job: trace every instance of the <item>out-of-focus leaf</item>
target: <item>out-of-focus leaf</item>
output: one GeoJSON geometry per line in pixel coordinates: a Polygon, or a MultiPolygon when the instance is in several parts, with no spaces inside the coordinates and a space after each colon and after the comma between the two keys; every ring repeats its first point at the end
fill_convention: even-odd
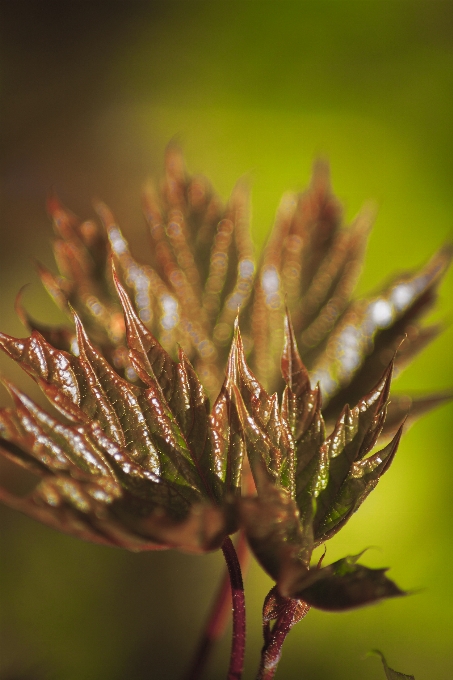
{"type": "Polygon", "coordinates": [[[321,344],[343,312],[348,303],[361,270],[366,247],[374,216],[374,212],[370,207],[366,206],[347,230],[343,228],[338,230],[324,259],[320,264],[305,295],[302,293],[300,303],[300,312],[297,325],[300,335],[301,351],[309,356],[312,348],[321,344]]]}
{"type": "Polygon", "coordinates": [[[320,345],[348,304],[361,267],[372,218],[372,211],[366,208],[350,228],[343,228],[341,207],[331,190],[328,163],[319,161],[314,164],[311,186],[301,195],[285,195],[279,208],[274,226],[265,249],[259,274],[252,315],[253,336],[256,340],[251,358],[251,364],[260,379],[273,388],[278,382],[277,363],[280,352],[278,331],[282,325],[282,315],[285,299],[291,313],[297,337],[304,352],[320,345]],[[273,368],[268,364],[272,356],[273,368]]]}
{"type": "Polygon", "coordinates": [[[19,291],[15,301],[15,310],[17,315],[23,324],[30,332],[34,330],[38,331],[47,341],[50,344],[57,349],[69,351],[75,338],[75,333],[65,326],[50,326],[42,324],[31,317],[22,305],[22,298],[24,287],[19,291]]]}
{"type": "MultiPolygon", "coordinates": [[[[193,505],[184,518],[176,518],[171,514],[160,512],[149,512],[145,519],[130,512],[130,504],[126,510],[125,504],[116,503],[103,512],[81,512],[68,503],[59,496],[60,487],[48,485],[45,489],[38,489],[33,496],[20,497],[0,487],[0,502],[52,528],[80,539],[113,547],[118,547],[137,552],[141,551],[175,549],[191,553],[202,553],[218,549],[227,534],[237,531],[237,526],[229,517],[227,510],[211,505],[193,505]],[[53,504],[49,504],[48,498],[53,499],[53,504]]],[[[74,493],[79,491],[80,484],[72,483],[74,493]]]]}
{"type": "Polygon", "coordinates": [[[436,393],[420,396],[398,395],[400,394],[391,393],[384,426],[379,440],[392,437],[396,432],[401,423],[404,419],[406,424],[406,429],[416,420],[421,416],[440,406],[452,400],[453,394],[450,390],[440,393],[436,393]]]}
{"type": "MultiPolygon", "coordinates": [[[[323,159],[314,163],[310,187],[303,193],[284,195],[257,273],[249,226],[248,189],[243,181],[238,183],[225,207],[205,177],[188,175],[180,148],[173,142],[166,151],[164,176],[160,184],[147,186],[142,203],[152,242],[148,265],[135,259],[111,211],[102,202],[95,205],[103,227],[90,220],[82,222],[60,204],[54,195],[48,201],[57,237],[54,248],[59,270],[57,277],[41,267],[42,282],[61,309],[68,311],[68,303],[76,309],[91,339],[120,374],[135,380],[125,344],[123,318],[109,278],[109,258],[112,253],[142,322],[173,357],[181,345],[211,398],[216,399],[222,382],[235,317],[239,309],[246,353],[253,372],[268,391],[283,388],[280,373],[285,303],[291,313],[301,354],[315,385],[319,380],[324,398],[323,416],[329,423],[337,420],[345,403],[354,404],[374,385],[400,344],[396,367],[402,368],[442,330],[439,325],[425,327],[420,323],[435,301],[439,283],[451,260],[452,245],[448,244],[421,270],[395,277],[380,293],[361,301],[351,299],[362,265],[375,209],[366,205],[350,226],[344,224],[342,206],[331,190],[329,166],[323,159]]],[[[67,350],[61,328],[52,334],[38,323],[30,323],[30,328],[39,330],[50,343],[67,350]]]]}
{"type": "Polygon", "coordinates": [[[164,178],[159,186],[147,186],[142,202],[152,244],[149,255],[150,265],[135,260],[113,214],[105,204],[97,201],[95,208],[103,227],[90,220],[82,222],[62,205],[56,196],[51,196],[48,205],[57,237],[54,243],[54,252],[59,271],[57,276],[40,266],[40,274],[46,289],[61,309],[67,312],[69,304],[77,311],[89,335],[120,372],[127,372],[130,380],[134,375],[125,357],[124,326],[121,312],[109,278],[109,257],[113,255],[133,300],[140,319],[170,353],[174,355],[179,344],[193,363],[204,386],[212,398],[216,397],[220,389],[237,311],[243,309],[251,294],[255,275],[255,256],[249,228],[249,193],[243,181],[237,184],[226,207],[215,193],[206,178],[199,176],[192,177],[187,173],[181,151],[176,144],[170,144],[166,153],[164,178]]]}
{"type": "Polygon", "coordinates": [[[38,269],[43,283],[51,296],[62,310],[69,314],[69,305],[76,309],[84,325],[95,342],[103,346],[113,348],[122,344],[124,336],[124,326],[121,310],[113,293],[109,277],[109,267],[108,263],[109,251],[108,240],[100,227],[92,219],[82,222],[62,205],[56,196],[52,195],[48,201],[48,211],[52,217],[57,238],[53,244],[55,258],[61,275],[56,277],[40,265],[38,269]]]}
{"type": "Polygon", "coordinates": [[[379,650],[375,650],[372,652],[380,657],[384,668],[387,680],[415,680],[415,676],[401,673],[394,670],[389,667],[383,654],[379,650]]]}
{"type": "MultiPolygon", "coordinates": [[[[233,332],[234,319],[250,297],[255,274],[254,251],[249,231],[248,193],[242,181],[235,188],[225,208],[205,178],[188,176],[180,149],[173,144],[168,147],[165,160],[165,176],[159,188],[148,186],[144,196],[144,210],[152,242],[151,262],[153,270],[161,282],[159,294],[164,310],[158,334],[165,346],[170,327],[194,363],[197,372],[212,397],[217,396],[233,332]],[[165,313],[165,308],[173,311],[169,314],[165,313]]],[[[130,285],[132,269],[142,271],[146,278],[148,271],[128,256],[128,263],[110,238],[113,249],[120,262],[126,283],[130,285]]],[[[127,250],[122,236],[118,241],[121,251],[127,250]]],[[[110,233],[109,219],[102,219],[110,233]]]]}
{"type": "Polygon", "coordinates": [[[378,379],[383,369],[398,349],[394,365],[401,369],[437,335],[440,329],[436,326],[422,327],[419,320],[431,309],[437,298],[438,286],[452,260],[452,246],[447,243],[422,269],[406,275],[396,277],[379,295],[352,303],[330,336],[323,352],[312,368],[313,378],[321,380],[326,403],[324,414],[327,420],[334,419],[345,403],[355,403],[378,379]]]}

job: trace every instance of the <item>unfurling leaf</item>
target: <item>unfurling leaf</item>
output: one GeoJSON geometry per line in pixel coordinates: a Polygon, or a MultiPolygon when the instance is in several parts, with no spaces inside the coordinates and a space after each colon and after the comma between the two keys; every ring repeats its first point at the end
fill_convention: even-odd
{"type": "Polygon", "coordinates": [[[242,499],[240,503],[240,518],[252,549],[259,562],[276,582],[280,596],[292,599],[300,599],[312,606],[335,610],[350,608],[403,593],[384,574],[384,570],[372,570],[356,564],[356,558],[347,558],[325,568],[309,568],[313,548],[332,537],[350,518],[388,469],[396,452],[402,431],[401,425],[392,441],[382,450],[372,453],[383,428],[389,395],[392,370],[391,363],[375,387],[352,410],[347,405],[327,439],[318,390],[312,390],[309,379],[299,355],[290,321],[288,316],[285,327],[286,339],[282,362],[282,370],[286,383],[281,409],[277,405],[276,396],[270,397],[252,374],[245,361],[239,331],[235,338],[238,363],[238,387],[236,401],[243,426],[247,451],[258,492],[257,498],[242,499]]]}
{"type": "MultiPolygon", "coordinates": [[[[52,195],[48,205],[57,237],[53,247],[59,270],[57,277],[40,266],[42,282],[59,307],[69,314],[69,304],[76,310],[91,339],[119,373],[132,380],[136,377],[128,356],[123,318],[109,273],[112,255],[143,323],[173,358],[180,344],[212,401],[218,396],[238,310],[250,367],[267,390],[281,388],[280,361],[284,333],[285,303],[292,316],[298,345],[314,385],[319,381],[323,395],[325,420],[330,424],[336,421],[346,403],[355,403],[372,388],[399,346],[396,367],[402,368],[441,331],[440,324],[424,327],[421,321],[437,299],[437,289],[452,257],[452,244],[446,244],[423,269],[394,277],[386,287],[369,298],[354,300],[352,296],[362,265],[375,210],[366,205],[349,227],[344,224],[341,205],[331,190],[329,167],[325,160],[314,163],[311,185],[304,193],[284,195],[258,271],[250,235],[248,193],[244,181],[237,184],[225,207],[205,177],[188,175],[180,149],[172,143],[166,151],[164,178],[159,186],[149,185],[145,190],[143,206],[152,244],[148,265],[135,259],[110,209],[102,203],[95,204],[102,226],[92,220],[80,221],[52,195]]],[[[20,315],[30,330],[39,330],[52,345],[67,351],[75,335],[65,328],[51,329],[33,321],[23,309],[20,315]]],[[[420,413],[412,395],[400,395],[408,407],[409,423],[420,413]]],[[[391,420],[383,434],[387,438],[395,433],[391,420]]]]}
{"type": "Polygon", "coordinates": [[[403,425],[399,429],[392,441],[383,449],[368,457],[353,464],[352,468],[343,482],[327,516],[324,517],[322,524],[323,540],[327,540],[343,526],[349,518],[359,507],[378,482],[380,478],[389,467],[397,450],[402,433],[403,425]]]}
{"type": "MultiPolygon", "coordinates": [[[[338,612],[404,594],[381,570],[358,565],[358,556],[347,557],[325,567],[311,564],[313,550],[338,532],[352,516],[391,465],[402,434],[402,425],[450,398],[451,394],[389,396],[393,366],[399,371],[441,331],[441,325],[422,326],[422,319],[436,301],[438,285],[452,258],[453,246],[445,245],[422,270],[396,276],[382,291],[365,299],[353,299],[374,212],[367,206],[348,228],[343,223],[341,206],[331,191],[328,164],[320,161],[314,165],[311,187],[300,195],[285,195],[257,272],[249,228],[248,190],[240,181],[225,207],[204,177],[189,177],[179,148],[168,146],[164,178],[159,187],[147,186],[143,202],[152,248],[148,265],[136,261],[110,209],[100,202],[95,207],[102,226],[90,220],[82,223],[53,197],[48,201],[56,232],[54,252],[59,271],[56,275],[38,265],[43,284],[60,309],[73,319],[73,328],[51,328],[32,319],[17,298],[15,309],[32,334],[24,340],[0,334],[0,347],[35,380],[58,414],[50,414],[5,380],[15,407],[0,409],[0,454],[34,474],[36,487],[24,497],[0,487],[0,501],[62,531],[90,541],[135,550],[175,548],[200,553],[230,544],[226,537],[241,526],[258,561],[276,583],[265,600],[263,615],[264,645],[259,680],[273,679],[286,633],[313,607],[338,612]]],[[[381,655],[388,680],[411,678],[390,669],[381,655]]],[[[242,579],[235,563],[233,597],[242,589],[242,579]]]]}
{"type": "Polygon", "coordinates": [[[54,348],[35,330],[28,339],[20,340],[1,334],[0,345],[39,385],[49,400],[68,420],[69,424],[58,421],[9,384],[16,408],[0,411],[0,444],[3,454],[43,477],[33,493],[27,498],[15,499],[3,490],[5,502],[66,531],[94,540],[140,549],[163,545],[191,550],[207,550],[219,547],[225,535],[236,528],[227,500],[240,490],[243,443],[235,408],[231,401],[232,369],[227,373],[224,386],[211,416],[205,394],[192,367],[181,350],[179,362],[174,362],[137,317],[125,290],[115,279],[126,319],[126,333],[131,362],[144,384],[131,384],[119,376],[91,343],[79,318],[74,314],[78,357],[54,348]]]}

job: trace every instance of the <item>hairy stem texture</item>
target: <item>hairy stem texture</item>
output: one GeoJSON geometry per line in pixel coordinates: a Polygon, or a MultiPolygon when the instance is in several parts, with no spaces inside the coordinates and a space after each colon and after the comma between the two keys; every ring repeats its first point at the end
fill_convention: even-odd
{"type": "Polygon", "coordinates": [[[273,680],[281,657],[282,647],[287,635],[296,621],[304,617],[309,610],[311,606],[304,604],[302,612],[298,611],[301,607],[301,602],[295,599],[290,599],[284,610],[280,615],[271,629],[269,621],[264,624],[264,643],[261,654],[261,660],[257,680],[273,680]]]}

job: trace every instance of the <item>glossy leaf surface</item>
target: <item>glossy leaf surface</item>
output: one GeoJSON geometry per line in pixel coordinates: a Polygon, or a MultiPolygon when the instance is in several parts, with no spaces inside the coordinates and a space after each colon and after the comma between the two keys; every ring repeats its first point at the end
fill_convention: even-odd
{"type": "Polygon", "coordinates": [[[388,399],[393,365],[400,369],[440,333],[441,325],[422,326],[422,320],[436,300],[438,286],[453,256],[451,246],[444,246],[423,269],[394,277],[381,292],[362,300],[351,299],[364,256],[374,211],[367,206],[349,227],[343,224],[342,208],[332,192],[327,163],[316,162],[310,187],[302,194],[285,196],[257,272],[249,229],[248,189],[240,181],[225,207],[204,177],[189,177],[177,145],[169,145],[161,185],[146,187],[144,209],[152,245],[149,264],[136,261],[110,209],[102,203],[95,204],[102,226],[90,220],[82,223],[53,197],[48,201],[57,237],[53,247],[60,274],[55,275],[40,266],[41,279],[58,306],[74,319],[74,329],[49,328],[32,319],[17,300],[18,313],[33,332],[24,340],[0,334],[0,345],[37,383],[64,420],[51,415],[10,385],[14,408],[0,411],[0,452],[40,478],[35,490],[23,498],[1,490],[3,501],[64,531],[93,540],[135,549],[175,547],[198,552],[218,547],[224,537],[242,524],[257,559],[278,584],[265,615],[290,626],[305,607],[341,610],[402,593],[380,570],[370,570],[348,557],[324,568],[310,566],[313,549],[342,528],[389,468],[398,446],[403,418],[410,420],[449,398],[449,394],[388,399]],[[258,494],[241,497],[241,489],[250,486],[242,465],[246,456],[258,494]],[[214,400],[212,410],[203,386],[214,400]],[[374,451],[383,438],[388,445],[374,451]]]}
{"type": "Polygon", "coordinates": [[[223,387],[212,413],[196,374],[182,351],[179,362],[174,362],[138,318],[124,289],[116,277],[116,284],[124,311],[126,332],[131,362],[142,381],[141,385],[130,383],[118,375],[90,341],[78,316],[74,315],[78,356],[54,348],[35,330],[28,339],[20,340],[1,334],[0,345],[39,385],[54,407],[64,415],[66,422],[57,420],[12,386],[8,385],[15,403],[15,409],[3,409],[0,413],[1,453],[43,478],[27,498],[14,498],[3,489],[2,497],[5,502],[53,526],[88,539],[142,549],[162,545],[200,551],[218,547],[227,533],[236,528],[226,498],[240,491],[243,450],[242,434],[231,396],[235,367],[231,358],[223,387]]]}
{"type": "Polygon", "coordinates": [[[347,558],[325,568],[311,568],[310,563],[313,548],[332,537],[351,517],[388,469],[396,452],[402,431],[402,425],[388,446],[373,453],[384,425],[393,365],[389,366],[373,390],[362,398],[354,408],[345,407],[331,434],[326,437],[318,390],[311,390],[310,381],[299,355],[290,321],[288,316],[285,327],[286,338],[282,361],[282,370],[286,383],[280,409],[255,378],[246,364],[239,332],[236,339],[238,363],[238,385],[236,400],[244,430],[246,446],[258,493],[257,498],[241,499],[240,518],[255,556],[277,584],[279,594],[285,598],[300,599],[312,606],[333,611],[355,607],[402,593],[385,575],[383,570],[371,570],[356,564],[356,558],[347,558]]]}
{"type": "MultiPolygon", "coordinates": [[[[438,287],[451,260],[452,244],[446,244],[423,268],[393,277],[385,287],[365,299],[353,300],[354,288],[360,274],[375,210],[367,204],[349,226],[344,224],[342,207],[331,189],[329,165],[324,161],[315,162],[310,186],[302,193],[284,195],[258,269],[250,235],[248,190],[243,181],[238,183],[225,207],[205,177],[188,175],[180,148],[172,143],[166,151],[164,176],[160,184],[147,186],[142,203],[152,245],[147,264],[136,260],[111,210],[102,203],[95,204],[102,226],[91,220],[80,221],[53,196],[48,203],[57,237],[53,247],[60,274],[56,275],[40,266],[43,283],[59,307],[69,313],[69,303],[76,309],[91,339],[120,374],[135,379],[126,344],[123,317],[109,276],[109,257],[114,258],[142,322],[174,359],[180,344],[213,401],[221,388],[235,316],[239,312],[246,353],[253,372],[267,390],[281,389],[280,362],[286,305],[292,315],[297,341],[314,385],[319,381],[323,395],[325,420],[335,423],[346,403],[357,403],[363,394],[370,391],[399,346],[396,366],[399,370],[440,333],[442,325],[423,326],[423,319],[436,301],[438,287]]],[[[22,310],[21,316],[29,328],[39,330],[52,345],[68,350],[73,337],[67,328],[48,329],[22,310]]],[[[401,394],[410,422],[420,414],[414,396],[401,394]]],[[[388,437],[394,433],[390,422],[383,434],[388,437]]],[[[432,402],[443,395],[427,395],[432,402]]]]}

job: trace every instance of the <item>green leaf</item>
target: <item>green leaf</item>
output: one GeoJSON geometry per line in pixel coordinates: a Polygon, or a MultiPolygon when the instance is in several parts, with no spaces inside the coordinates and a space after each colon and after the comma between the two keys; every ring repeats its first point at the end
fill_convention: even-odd
{"type": "Polygon", "coordinates": [[[225,379],[219,394],[213,406],[210,418],[212,433],[213,459],[217,477],[222,480],[225,486],[225,492],[234,495],[240,495],[242,482],[243,462],[246,452],[243,430],[237,408],[234,393],[237,369],[236,344],[233,340],[228,361],[225,379]]]}
{"type": "Polygon", "coordinates": [[[398,448],[403,429],[402,424],[392,441],[383,449],[364,459],[360,460],[353,464],[334,501],[329,512],[325,517],[321,528],[323,541],[327,540],[340,530],[349,519],[358,509],[370,492],[374,489],[382,475],[389,469],[398,448]]]}
{"type": "Polygon", "coordinates": [[[236,404],[246,442],[247,453],[258,491],[260,491],[260,483],[266,476],[271,480],[279,480],[285,460],[291,449],[291,444],[287,438],[287,429],[283,427],[279,412],[278,399],[276,393],[270,397],[255,377],[246,362],[240,333],[236,325],[234,342],[237,365],[237,386],[234,391],[236,404]]]}
{"type": "Polygon", "coordinates": [[[346,522],[376,484],[379,478],[388,468],[388,464],[396,451],[399,435],[385,453],[381,451],[382,461],[377,453],[373,459],[381,462],[373,466],[371,459],[361,466],[360,462],[373,448],[381,432],[385,417],[392,370],[391,365],[372,392],[362,399],[354,409],[345,408],[331,435],[325,441],[325,428],[321,410],[319,390],[311,390],[310,383],[298,351],[288,314],[285,326],[285,345],[282,363],[282,370],[286,384],[282,405],[282,423],[290,422],[294,445],[294,453],[290,447],[288,456],[292,455],[295,485],[295,496],[303,525],[313,524],[317,544],[333,535],[346,522]],[[362,467],[368,474],[361,474],[362,467]]]}
{"type": "Polygon", "coordinates": [[[175,389],[184,381],[184,389],[179,389],[182,407],[178,413],[180,421],[184,418],[185,432],[179,425],[155,380],[149,380],[148,390],[144,390],[120,378],[90,342],[79,319],[75,314],[76,330],[79,356],[75,357],[54,349],[36,331],[28,340],[20,341],[2,335],[0,339],[5,350],[30,374],[38,381],[49,399],[68,417],[73,417],[73,404],[77,404],[89,419],[95,419],[110,438],[130,452],[133,458],[150,471],[180,485],[195,489],[209,497],[214,491],[209,484],[215,478],[212,465],[202,460],[204,455],[210,456],[211,446],[207,404],[193,370],[183,356],[175,371],[179,379],[175,389]],[[210,479],[206,480],[205,470],[209,464],[210,479]]]}
{"type": "Polygon", "coordinates": [[[386,410],[392,372],[392,364],[390,364],[379,382],[371,392],[359,401],[356,407],[352,409],[346,406],[336,424],[332,433],[326,441],[327,453],[329,460],[329,472],[328,481],[324,489],[318,494],[314,527],[315,537],[318,544],[325,540],[326,522],[333,506],[341,491],[343,485],[353,469],[354,464],[362,459],[372,450],[381,432],[386,410]]]}
{"type": "Polygon", "coordinates": [[[325,427],[320,408],[320,399],[315,406],[310,428],[300,437],[296,444],[295,463],[295,476],[296,500],[302,521],[312,524],[316,507],[315,500],[326,486],[328,481],[328,471],[329,467],[328,448],[324,443],[325,437],[325,427]]]}
{"type": "Polygon", "coordinates": [[[310,427],[313,420],[319,412],[321,405],[321,397],[319,387],[312,390],[307,370],[300,357],[290,317],[288,310],[285,317],[284,344],[281,363],[282,374],[286,384],[282,402],[282,413],[288,424],[295,441],[299,440],[310,427]]]}
{"type": "MultiPolygon", "coordinates": [[[[161,396],[156,398],[163,404],[169,421],[173,421],[173,431],[177,423],[180,429],[179,437],[187,451],[185,455],[191,459],[196,466],[206,492],[218,498],[221,493],[216,472],[214,457],[213,444],[211,435],[225,436],[225,430],[211,432],[212,422],[209,417],[209,404],[200,382],[184,352],[180,350],[179,364],[173,361],[136,315],[126,292],[115,275],[115,283],[125,312],[126,334],[131,362],[138,375],[151,389],[159,391],[161,396]]],[[[241,466],[242,456],[238,451],[239,441],[234,449],[236,460],[241,466]]],[[[223,391],[223,400],[229,402],[231,395],[231,387],[223,391]]],[[[221,419],[222,424],[226,429],[229,425],[225,419],[221,419]]],[[[236,469],[235,484],[239,485],[236,469]]],[[[226,381],[230,386],[231,378],[227,376],[226,381]]]]}
{"type": "Polygon", "coordinates": [[[383,654],[378,650],[373,650],[373,653],[380,657],[384,668],[387,680],[415,680],[415,676],[401,673],[394,670],[389,667],[383,654]]]}
{"type": "Polygon", "coordinates": [[[238,385],[236,403],[244,432],[247,451],[259,496],[263,518],[273,512],[265,497],[274,484],[279,494],[284,488],[297,506],[300,531],[297,537],[290,525],[284,521],[278,533],[272,532],[272,540],[276,563],[270,566],[266,549],[255,540],[253,549],[267,570],[279,575],[292,568],[290,563],[296,553],[307,565],[310,560],[312,548],[336,533],[358,508],[388,468],[395,454],[401,434],[401,429],[390,444],[383,450],[367,457],[375,445],[381,432],[386,412],[392,369],[390,365],[375,388],[359,402],[354,409],[345,408],[331,435],[325,440],[325,429],[318,390],[311,390],[310,383],[298,351],[288,315],[285,328],[286,340],[282,363],[282,370],[286,383],[281,412],[277,408],[275,397],[270,397],[251,372],[245,361],[240,336],[237,332],[238,385]],[[289,543],[293,552],[288,562],[286,554],[289,543]]]}
{"type": "MultiPolygon", "coordinates": [[[[97,422],[87,419],[82,412],[75,426],[65,425],[48,414],[13,386],[7,384],[15,403],[15,410],[3,409],[0,413],[0,431],[2,438],[16,445],[16,451],[9,457],[19,456],[25,461],[31,458],[40,463],[44,472],[50,472],[57,476],[63,493],[68,483],[69,476],[82,482],[89,489],[94,485],[95,492],[93,497],[103,503],[109,503],[122,496],[121,489],[126,490],[139,498],[144,507],[163,506],[169,512],[181,515],[187,512],[190,503],[199,500],[199,494],[185,485],[161,479],[155,472],[146,469],[132,459],[131,455],[108,437],[97,422]],[[104,488],[102,492],[97,488],[99,484],[104,488]]],[[[83,511],[78,505],[75,494],[73,498],[76,507],[83,511]]],[[[35,471],[35,466],[27,465],[31,471],[35,471]]],[[[74,405],[73,416],[78,407],[74,405]]]]}
{"type": "Polygon", "coordinates": [[[282,373],[286,383],[282,403],[282,423],[288,423],[291,434],[288,438],[291,445],[289,449],[290,461],[289,467],[292,474],[292,482],[291,489],[299,510],[302,524],[311,530],[315,508],[315,499],[327,484],[328,462],[326,447],[324,446],[325,428],[321,412],[321,394],[318,386],[312,391],[307,372],[299,354],[289,314],[287,313],[285,321],[285,343],[282,358],[282,373]]]}

